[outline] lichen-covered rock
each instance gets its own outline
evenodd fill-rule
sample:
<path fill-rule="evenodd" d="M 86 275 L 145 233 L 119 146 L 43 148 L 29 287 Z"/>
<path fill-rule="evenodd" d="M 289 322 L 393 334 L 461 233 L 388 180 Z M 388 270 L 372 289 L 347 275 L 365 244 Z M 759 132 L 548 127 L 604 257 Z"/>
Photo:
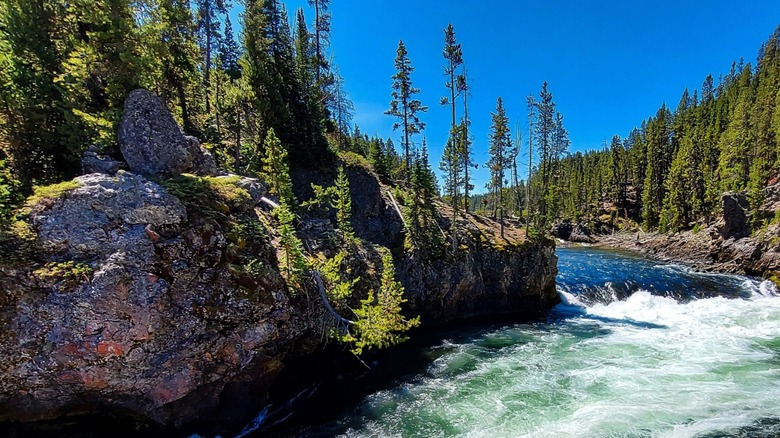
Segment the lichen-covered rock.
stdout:
<path fill-rule="evenodd" d="M 106 155 L 100 154 L 94 146 L 90 146 L 84 153 L 81 160 L 83 174 L 100 173 L 111 175 L 115 175 L 118 171 L 127 167 L 125 163 L 114 159 Z"/>
<path fill-rule="evenodd" d="M 199 143 L 194 137 L 185 136 L 162 100 L 150 91 L 139 89 L 131 92 L 125 102 L 124 111 L 119 125 L 118 140 L 121 151 L 131 170 L 136 173 L 158 175 L 174 175 L 187 172 L 203 175 L 212 175 L 216 173 L 216 165 L 213 158 Z"/>
<path fill-rule="evenodd" d="M 165 189 L 141 176 L 121 171 L 116 177 L 98 173 L 81 176 L 75 179 L 79 187 L 54 200 L 43 202 L 32 209 L 31 220 L 38 233 L 38 238 L 42 247 L 51 252 L 60 252 L 72 258 L 85 258 L 120 251 L 136 255 L 155 255 L 144 230 L 148 226 L 178 225 L 186 222 L 187 216 L 184 207 L 177 198 L 168 194 Z"/>
<path fill-rule="evenodd" d="M 254 210 L 241 210 L 241 215 L 222 222 L 188 213 L 182 203 L 162 186 L 134 174 L 120 172 L 114 177 L 99 173 L 79 177 L 77 187 L 31 207 L 31 224 L 46 263 L 33 266 L 0 266 L 0 420 L 30 421 L 83 412 L 125 411 L 164 425 L 178 425 L 195 420 L 232 416 L 242 419 L 261 401 L 269 384 L 281 369 L 284 355 L 307 328 L 302 312 L 296 312 L 277 268 L 276 253 Z M 244 243 L 245 250 L 232 243 L 226 227 L 239 221 L 256 224 L 251 242 Z M 244 408 L 221 412 L 221 399 L 246 399 Z M 251 272 L 243 267 L 248 256 L 257 263 Z M 245 181 L 259 190 L 262 185 Z"/>
<path fill-rule="evenodd" d="M 267 195 L 267 189 L 263 182 L 257 179 L 243 176 L 238 176 L 229 174 L 229 175 L 218 176 L 217 179 L 236 179 L 234 183 L 236 186 L 248 192 L 252 200 L 255 204 L 260 203 L 262 198 Z"/>

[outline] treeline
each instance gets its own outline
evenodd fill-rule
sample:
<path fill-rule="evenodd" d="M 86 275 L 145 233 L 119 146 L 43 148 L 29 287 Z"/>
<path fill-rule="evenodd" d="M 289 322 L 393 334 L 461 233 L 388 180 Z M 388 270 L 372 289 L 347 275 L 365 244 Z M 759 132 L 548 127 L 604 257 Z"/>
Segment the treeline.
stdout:
<path fill-rule="evenodd" d="M 292 167 L 326 163 L 330 156 L 325 134 L 345 127 L 351 109 L 336 68 L 329 63 L 330 0 L 309 0 L 315 13 L 310 25 L 299 9 L 292 22 L 283 4 L 276 0 L 246 0 L 237 41 L 228 0 L 109 0 L 105 1 L 11 0 L 0 3 L 0 158 L 3 168 L 13 168 L 17 184 L 27 192 L 32 185 L 56 182 L 79 175 L 81 153 L 91 144 L 108 154 L 117 154 L 116 131 L 124 100 L 131 90 L 141 87 L 154 91 L 164 99 L 187 133 L 199 137 L 212 152 L 222 167 L 238 173 L 258 172 L 267 134 L 272 128 L 289 152 Z"/>
<path fill-rule="evenodd" d="M 616 135 L 603 150 L 569 155 L 561 161 L 555 184 L 561 204 L 557 205 L 559 218 L 591 218 L 607 213 L 641 222 L 645 227 L 662 231 L 673 231 L 693 227 L 698 220 L 707 222 L 719 212 L 721 193 L 728 191 L 747 191 L 751 209 L 755 210 L 763 201 L 762 189 L 778 179 L 780 140 L 780 111 L 776 108 L 780 102 L 780 26 L 762 46 L 755 66 L 745 62 L 733 63 L 729 73 L 715 81 L 711 75 L 704 80 L 700 90 L 684 91 L 679 103 L 673 110 L 663 104 L 654 117 L 646 120 L 623 139 Z M 531 186 L 540 186 L 542 177 L 537 169 Z M 754 225 L 759 226 L 766 219 L 753 214 Z"/>

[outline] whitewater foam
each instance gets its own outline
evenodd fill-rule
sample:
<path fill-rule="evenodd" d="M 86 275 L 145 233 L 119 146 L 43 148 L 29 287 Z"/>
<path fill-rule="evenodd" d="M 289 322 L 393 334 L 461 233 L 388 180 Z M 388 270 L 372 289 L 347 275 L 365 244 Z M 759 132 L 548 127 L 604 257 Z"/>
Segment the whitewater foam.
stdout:
<path fill-rule="evenodd" d="M 550 322 L 509 326 L 456 343 L 444 342 L 438 348 L 446 348 L 423 372 L 368 397 L 352 417 L 342 420 L 342 435 L 360 437 L 426 436 L 497 437 L 695 437 L 704 434 L 733 433 L 740 428 L 757 424 L 780 413 L 780 301 L 775 284 L 743 277 L 696 273 L 675 269 L 663 275 L 686 275 L 685 282 L 648 276 L 629 296 L 605 293 L 616 286 L 612 278 L 595 277 L 587 285 L 562 282 L 558 289 L 563 302 L 554 309 Z M 700 291 L 671 290 L 667 287 L 694 284 L 700 279 L 705 288 L 722 283 L 731 289 L 727 295 L 696 299 Z M 576 272 L 577 281 L 587 278 L 583 272 Z M 636 270 L 628 263 L 614 265 Z M 599 293 L 608 299 L 593 301 Z M 665 283 L 667 289 L 649 286 Z"/>

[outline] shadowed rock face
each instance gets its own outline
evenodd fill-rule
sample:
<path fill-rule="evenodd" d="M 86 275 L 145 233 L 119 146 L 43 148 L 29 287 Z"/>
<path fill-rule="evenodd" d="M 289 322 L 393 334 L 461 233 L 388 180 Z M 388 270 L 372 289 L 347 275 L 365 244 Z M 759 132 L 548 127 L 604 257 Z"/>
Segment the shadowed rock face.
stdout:
<path fill-rule="evenodd" d="M 196 138 L 184 135 L 162 100 L 150 91 L 139 89 L 130 93 L 126 100 L 123 114 L 119 125 L 118 140 L 121 151 L 130 168 L 134 173 L 160 175 L 175 175 L 187 172 L 203 175 L 213 175 L 217 173 L 216 163 L 210 153 L 203 149 Z"/>
<path fill-rule="evenodd" d="M 750 229 L 747 212 L 749 209 L 749 204 L 745 193 L 734 193 L 730 192 L 722 195 L 722 206 L 723 224 L 719 230 L 724 239 L 747 237 L 750 233 Z"/>

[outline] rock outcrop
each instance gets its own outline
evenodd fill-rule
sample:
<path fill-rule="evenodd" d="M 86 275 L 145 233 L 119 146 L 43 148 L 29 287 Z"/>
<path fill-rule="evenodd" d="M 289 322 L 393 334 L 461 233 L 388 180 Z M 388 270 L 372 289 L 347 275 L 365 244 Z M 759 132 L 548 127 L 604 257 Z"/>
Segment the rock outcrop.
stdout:
<path fill-rule="evenodd" d="M 147 175 L 176 175 L 187 172 L 199 175 L 213 175 L 217 173 L 216 163 L 210 153 L 201 147 L 199 141 L 194 137 L 184 135 L 162 100 L 150 91 L 139 89 L 130 93 L 125 102 L 124 112 L 119 125 L 118 138 L 120 149 L 132 172 Z"/>
<path fill-rule="evenodd" d="M 561 222 L 554 225 L 551 230 L 551 234 L 555 237 L 566 241 L 578 243 L 594 243 L 596 240 L 592 232 L 587 225 L 581 223 Z"/>
<path fill-rule="evenodd" d="M 405 288 L 411 311 L 420 315 L 423 325 L 435 325 L 455 320 L 502 314 L 519 314 L 532 315 L 549 308 L 558 303 L 560 299 L 555 287 L 555 278 L 557 274 L 557 259 L 552 241 L 544 239 L 537 242 L 529 241 L 522 230 L 509 228 L 504 238 L 497 235 L 499 224 L 491 219 L 461 212 L 458 221 L 458 252 L 453 256 L 429 257 L 418 251 L 410 251 L 404 247 L 405 227 L 390 198 L 389 189 L 381 186 L 376 177 L 359 166 L 347 169 L 350 186 L 356 188 L 352 194 L 353 226 L 360 237 L 374 243 L 396 249 L 395 254 L 398 276 Z M 450 217 L 447 207 L 441 204 L 437 207 L 446 217 Z M 442 228 L 450 228 L 451 224 L 441 223 Z"/>
<path fill-rule="evenodd" d="M 160 185 L 135 174 L 120 171 L 116 177 L 96 173 L 77 178 L 78 187 L 32 207 L 31 222 L 43 260 L 32 269 L 25 266 L 1 266 L 0 273 L 1 305 L 0 322 L 4 328 L 0 337 L 0 418 L 27 421 L 83 412 L 126 411 L 168 426 L 204 419 L 218 411 L 222 398 L 231 393 L 247 399 L 247 410 L 256 405 L 282 364 L 284 353 L 308 326 L 301 319 L 306 311 L 297 311 L 277 270 L 276 253 L 269 233 L 255 232 L 243 250 L 232 243 L 224 222 L 189 216 L 182 202 Z M 256 214 L 249 194 L 242 205 L 231 205 L 231 218 L 249 223 Z M 249 256 L 260 268 L 249 271 L 242 267 Z M 235 410 L 235 415 L 246 415 L 246 411 Z"/>
<path fill-rule="evenodd" d="M 16 224 L 12 243 L 26 247 L 14 257 L 0 258 L 0 413 L 0 421 L 33 421 L 79 414 L 125 414 L 161 427 L 177 428 L 191 423 L 234 426 L 262 407 L 269 388 L 290 354 L 305 355 L 321 344 L 325 334 L 325 307 L 319 295 L 300 290 L 303 283 L 287 283 L 279 235 L 267 207 L 265 186 L 257 180 L 232 175 L 197 177 L 178 172 L 214 173 L 213 159 L 202 151 L 196 139 L 183 135 L 158 97 L 140 89 L 130 94 L 120 128 L 120 145 L 132 172 L 89 164 L 86 168 L 99 171 L 39 192 L 27 202 L 27 219 Z M 520 230 L 508 228 L 506 238 L 496 236 L 497 224 L 480 216 L 462 215 L 457 225 L 459 248 L 455 256 L 407 249 L 403 214 L 390 200 L 389 191 L 370 170 L 348 166 L 355 232 L 362 240 L 352 244 L 349 261 L 363 278 L 354 290 L 381 282 L 379 246 L 391 249 L 398 279 L 404 284 L 410 313 L 420 314 L 425 325 L 494 314 L 536 314 L 559 301 L 555 288 L 556 262 L 552 241 L 529 241 Z M 320 257 L 341 250 L 331 220 L 313 217 L 296 224 L 311 256 Z M 321 181 L 310 177 L 294 178 L 299 186 Z M 454 225 L 440 221 L 444 230 Z M 352 296 L 357 305 L 363 296 Z"/>
<path fill-rule="evenodd" d="M 100 154 L 95 146 L 90 146 L 84 153 L 82 157 L 82 174 L 101 173 L 111 175 L 115 175 L 120 170 L 128 168 L 125 163 L 114 159 L 107 155 Z"/>
<path fill-rule="evenodd" d="M 723 223 L 720 227 L 720 233 L 724 239 L 733 238 L 737 239 L 750 235 L 750 228 L 748 222 L 748 216 L 749 204 L 746 195 L 742 193 L 727 192 L 722 197 L 722 217 Z"/>

